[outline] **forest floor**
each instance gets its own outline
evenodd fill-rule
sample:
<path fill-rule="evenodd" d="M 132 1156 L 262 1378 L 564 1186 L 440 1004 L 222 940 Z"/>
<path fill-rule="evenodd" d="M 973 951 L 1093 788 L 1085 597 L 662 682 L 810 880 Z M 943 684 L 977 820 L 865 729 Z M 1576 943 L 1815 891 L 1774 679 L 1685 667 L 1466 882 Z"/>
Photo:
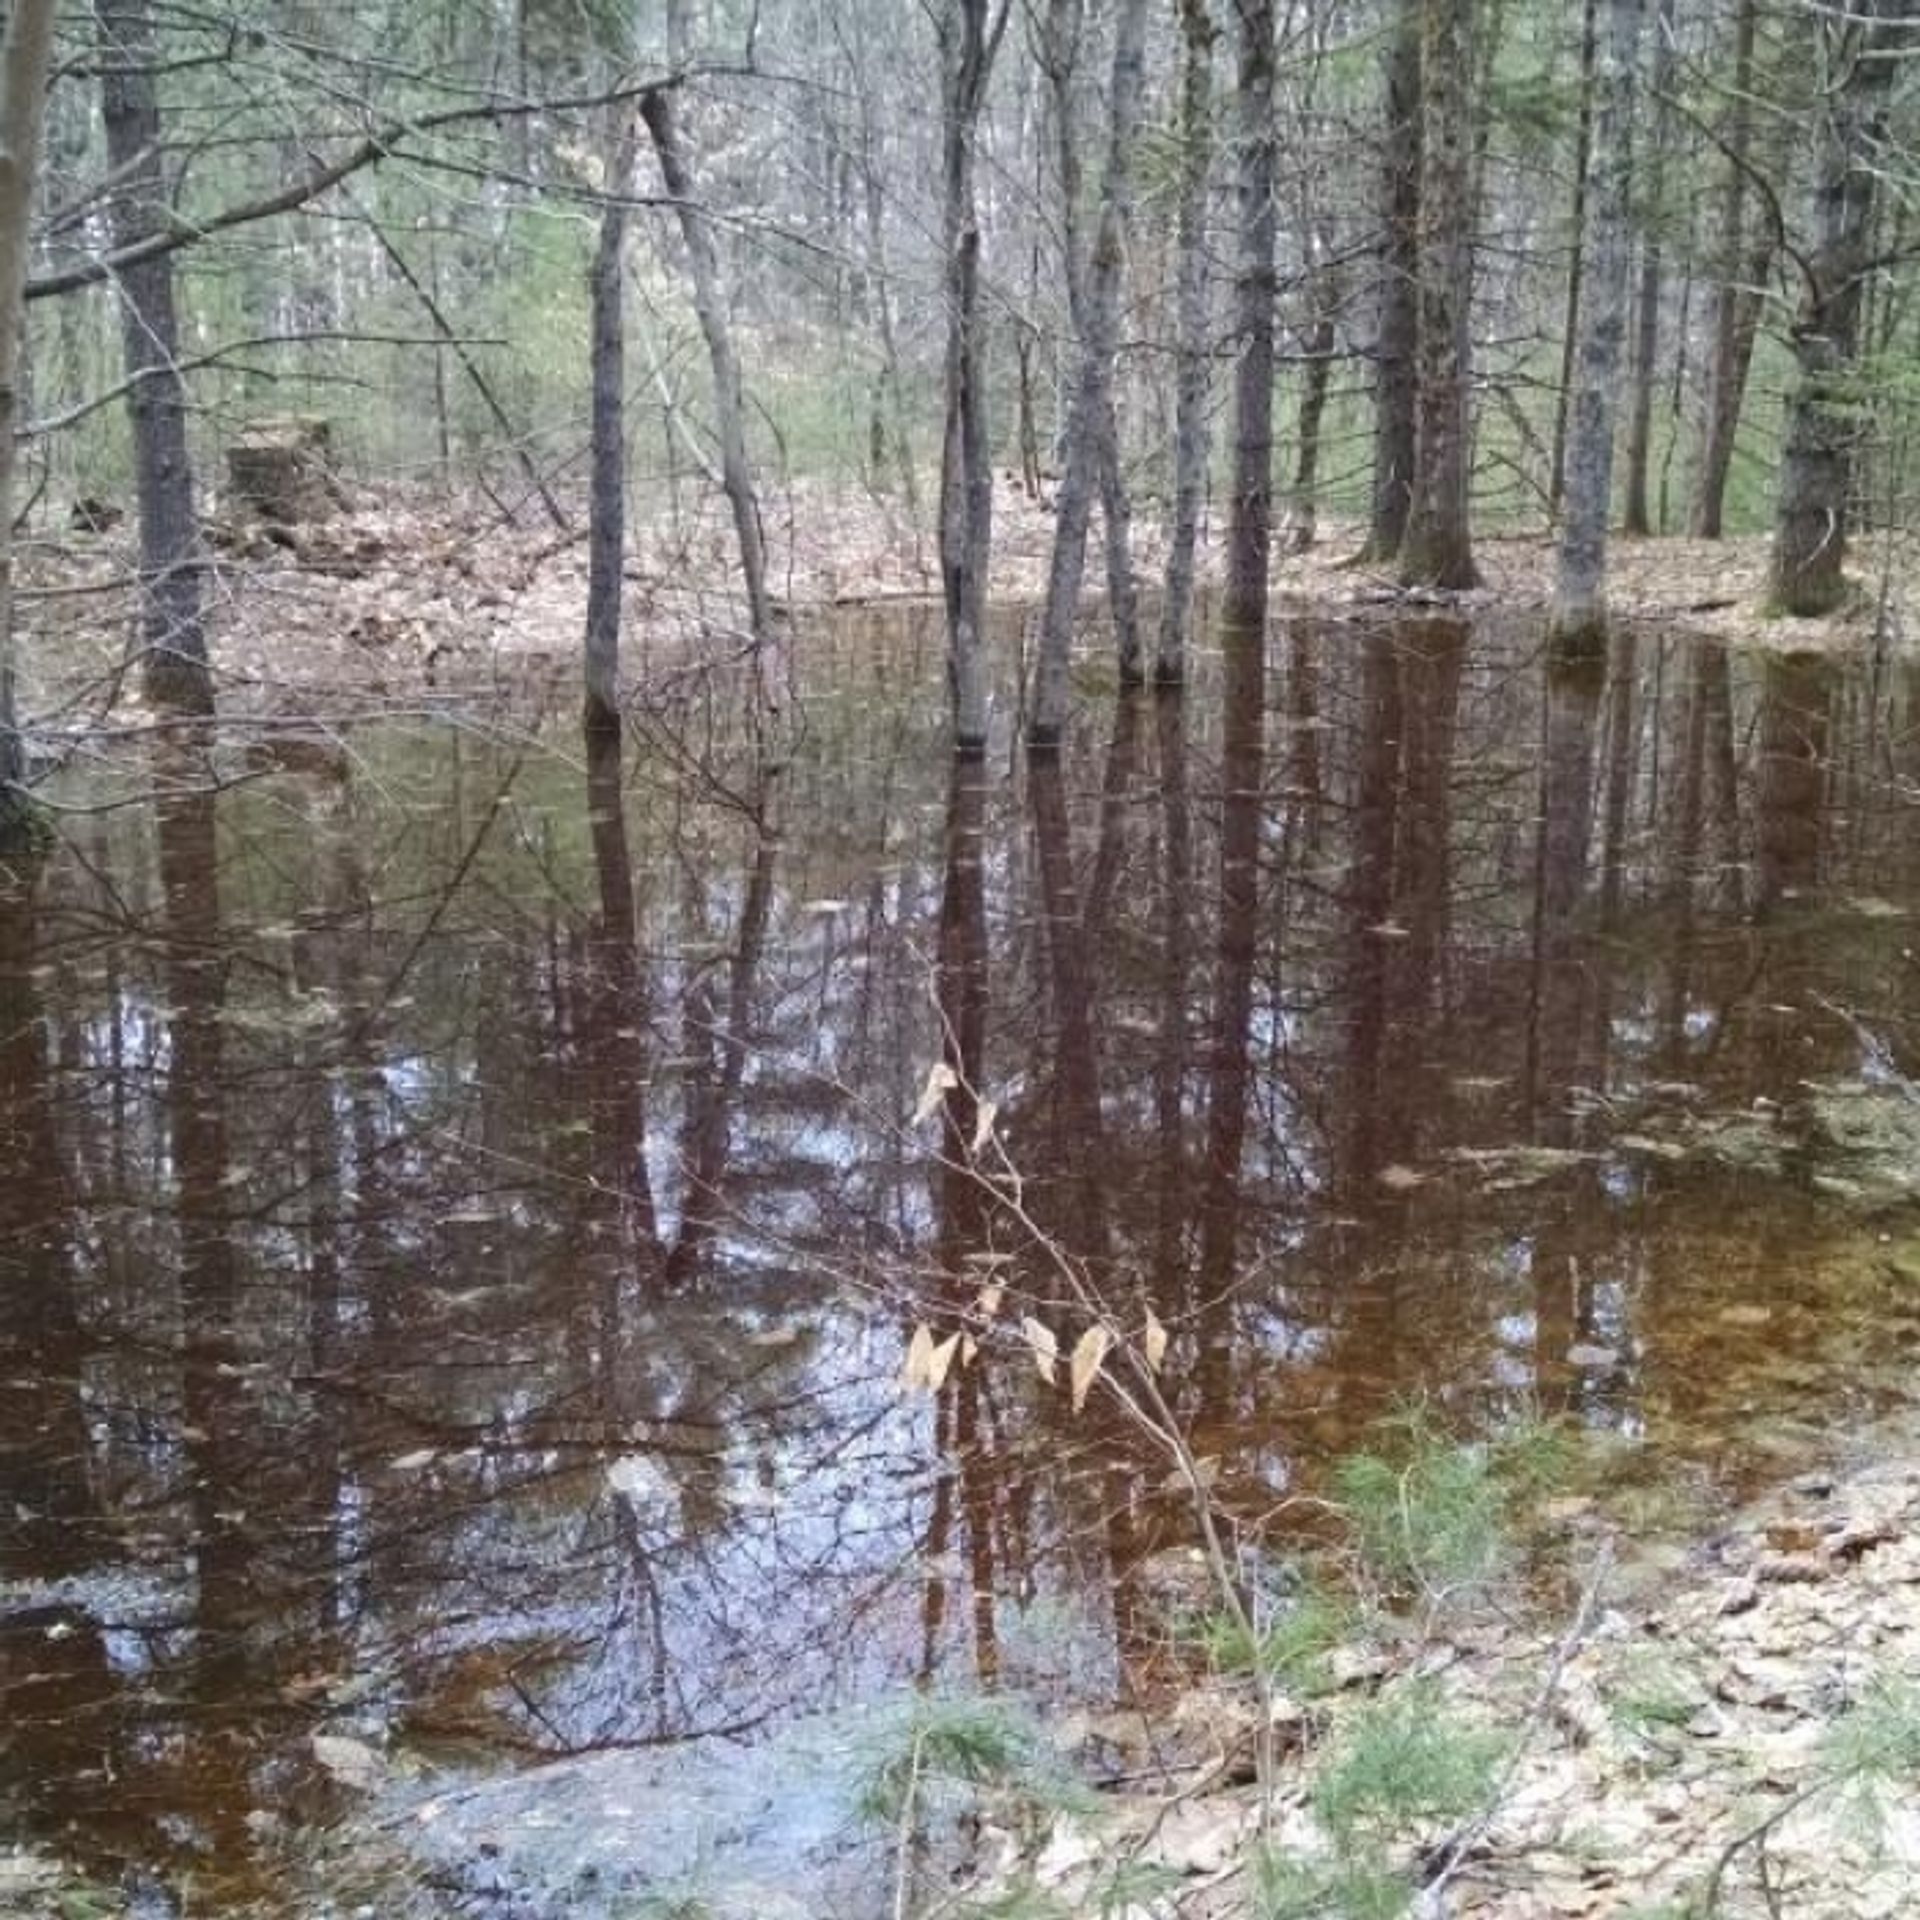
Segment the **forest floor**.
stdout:
<path fill-rule="evenodd" d="M 566 533 L 543 521 L 509 525 L 485 498 L 362 493 L 352 511 L 282 534 L 215 524 L 209 629 L 224 710 L 328 717 L 428 699 L 514 700 L 571 683 L 583 628 L 587 570 L 583 519 Z M 1859 588 L 1850 607 L 1826 621 L 1781 620 L 1765 614 L 1767 540 L 1753 535 L 1713 543 L 1681 538 L 1615 541 L 1611 560 L 1613 605 L 1642 622 L 1737 644 L 1814 649 L 1862 644 L 1883 627 L 1896 647 L 1920 631 L 1920 555 L 1887 555 L 1864 543 L 1854 559 Z M 27 710 L 51 733 L 93 724 L 139 700 L 122 671 L 130 620 L 131 532 L 60 530 L 29 539 L 22 554 Z M 937 587 L 932 535 L 917 540 L 885 500 L 800 486 L 768 507 L 774 593 L 797 616 L 848 608 L 932 606 Z M 730 526 L 710 502 L 693 512 L 643 521 L 629 540 L 626 673 L 637 688 L 742 649 Z M 1388 572 L 1352 563 L 1358 530 L 1329 522 L 1311 551 L 1276 559 L 1274 581 L 1284 603 L 1337 615 L 1405 604 Z M 1032 605 L 1043 592 L 1053 533 L 1052 513 L 1013 487 L 997 496 L 992 588 L 1001 605 Z M 1478 549 L 1485 584 L 1457 601 L 1464 610 L 1542 611 L 1552 597 L 1553 541 L 1540 533 L 1484 537 Z M 1144 518 L 1136 528 L 1135 569 L 1143 584 L 1158 581 L 1165 561 L 1162 532 Z M 1096 595 L 1103 572 L 1097 551 L 1089 556 L 1087 592 Z M 1203 579 L 1217 558 L 1217 542 L 1202 548 Z"/>
<path fill-rule="evenodd" d="M 1531 1629 L 1495 1606 L 1420 1641 L 1412 1663 L 1335 1657 L 1336 1694 L 1299 1704 L 1282 1697 L 1275 1720 L 1290 1751 L 1280 1765 L 1268 1830 L 1278 1854 L 1296 1863 L 1298 1912 L 1341 1912 L 1339 1888 L 1365 1884 L 1364 1823 L 1336 1841 L 1328 1826 L 1367 1771 L 1355 1758 L 1396 1697 L 1416 1701 L 1428 1727 L 1454 1730 L 1400 1751 L 1400 1785 L 1444 1774 L 1449 1748 L 1481 1727 L 1505 1739 L 1490 1791 L 1467 1810 L 1403 1827 L 1371 1857 L 1425 1886 L 1411 1910 L 1421 1920 L 1733 1920 L 1790 1914 L 1797 1920 L 1886 1920 L 1920 1911 L 1920 1459 L 1907 1432 L 1901 1453 L 1848 1474 L 1806 1473 L 1766 1495 L 1666 1567 L 1593 1583 L 1570 1610 Z M 1248 1744 L 1249 1713 L 1216 1701 L 1212 1715 L 1195 1703 L 1147 1721 L 1113 1714 L 1101 1723 L 1122 1768 L 1150 1773 L 1173 1728 L 1212 1726 L 1213 1750 L 1174 1786 L 1115 1795 L 1100 1815 L 1057 1831 L 1040 1863 L 1040 1878 L 1073 1901 L 1121 1851 L 1175 1875 L 1166 1905 L 1142 1907 L 1135 1920 L 1228 1920 L 1295 1907 L 1255 1903 L 1249 1859 L 1260 1816 L 1253 1785 L 1208 1786 Z M 1609 1523 L 1591 1500 L 1550 1501 L 1548 1514 L 1582 1542 L 1587 1566 L 1610 1567 Z M 1373 1780 L 1384 1810 L 1392 1782 Z"/>

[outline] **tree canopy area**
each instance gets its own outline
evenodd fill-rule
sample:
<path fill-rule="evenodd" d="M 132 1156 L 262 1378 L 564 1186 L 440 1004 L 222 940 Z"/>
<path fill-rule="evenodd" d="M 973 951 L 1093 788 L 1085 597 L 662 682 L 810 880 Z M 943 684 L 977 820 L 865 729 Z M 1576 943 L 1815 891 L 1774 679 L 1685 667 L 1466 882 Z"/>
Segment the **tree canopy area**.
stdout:
<path fill-rule="evenodd" d="M 6 258 L 18 287 L 11 524 L 27 546 L 102 509 L 138 528 L 131 645 L 151 697 L 193 711 L 217 702 L 222 565 L 207 533 L 235 446 L 267 420 L 324 415 L 332 457 L 356 486 L 390 498 L 479 491 L 500 519 L 587 541 L 592 581 L 581 616 L 588 708 L 618 713 L 629 531 L 721 503 L 731 538 L 701 559 L 772 705 L 786 650 L 782 540 L 823 497 L 868 508 L 855 545 L 912 550 L 910 580 L 945 596 L 956 743 L 975 748 L 1009 702 L 1036 745 L 1060 738 L 1097 544 L 1118 675 L 1177 684 L 1217 520 L 1231 594 L 1245 611 L 1277 561 L 1333 547 L 1379 584 L 1452 593 L 1482 580 L 1475 539 L 1547 531 L 1558 542 L 1553 625 L 1569 641 L 1605 631 L 1609 526 L 1637 535 L 1770 535 L 1773 559 L 1753 612 L 1818 617 L 1847 605 L 1849 547 L 1874 534 L 1889 557 L 1910 517 L 1916 10 L 1897 0 L 1292 0 L 943 0 L 917 7 L 849 0 L 503 0 L 499 6 L 98 5 L 18 5 L 8 22 Z M 996 496 L 1051 514 L 1030 662 L 1011 671 L 988 642 Z M 0 722 L 10 792 L 27 764 L 11 693 Z M 3 684 L 20 677 L 9 613 Z"/>

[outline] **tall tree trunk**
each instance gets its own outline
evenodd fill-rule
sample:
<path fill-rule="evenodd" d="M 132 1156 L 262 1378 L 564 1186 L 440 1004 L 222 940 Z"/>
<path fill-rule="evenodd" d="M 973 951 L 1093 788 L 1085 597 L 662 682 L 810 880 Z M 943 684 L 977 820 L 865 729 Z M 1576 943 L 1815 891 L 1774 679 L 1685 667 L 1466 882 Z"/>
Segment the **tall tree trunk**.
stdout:
<path fill-rule="evenodd" d="M 1247 1051 L 1257 942 L 1265 719 L 1265 648 L 1271 539 L 1275 277 L 1274 0 L 1234 0 L 1238 31 L 1238 251 L 1236 297 L 1235 447 L 1222 622 L 1225 662 L 1220 907 L 1206 1131 L 1207 1176 L 1202 1221 L 1201 1272 L 1208 1291 L 1218 1297 L 1233 1272 L 1237 1244 L 1250 1065 Z M 1202 1352 L 1203 1376 L 1224 1365 L 1224 1353 Z M 1202 1334 L 1203 1348 L 1217 1348 L 1218 1338 Z"/>
<path fill-rule="evenodd" d="M 1239 239 L 1236 294 L 1236 332 L 1241 345 L 1235 378 L 1235 444 L 1223 614 L 1228 646 L 1245 646 L 1264 658 L 1271 550 L 1275 272 L 1274 0 L 1234 0 L 1238 23 Z"/>
<path fill-rule="evenodd" d="M 171 254 L 160 254 L 125 267 L 117 277 L 131 424 L 140 540 L 140 638 L 146 687 L 154 699 L 189 712 L 209 713 L 213 707 L 202 611 L 202 552 L 187 434 L 184 384 L 178 371 L 179 335 Z M 161 116 L 153 78 L 154 54 L 148 0 L 99 0 L 96 12 L 108 170 L 117 184 L 110 210 L 113 244 L 123 250 L 164 229 L 172 218 L 163 155 Z"/>
<path fill-rule="evenodd" d="M 1750 306 L 1757 323 L 1757 290 L 1773 251 L 1769 237 L 1758 273 L 1741 282 L 1748 265 L 1745 214 L 1752 149 L 1754 61 L 1759 0 L 1740 0 L 1736 24 L 1731 106 L 1725 139 L 1727 167 L 1719 224 L 1719 257 L 1708 330 L 1712 344 L 1699 471 L 1690 528 L 1697 537 L 1720 538 L 1723 529 L 1724 501 L 1751 355 L 1752 331 L 1748 326 L 1742 351 L 1743 317 Z"/>
<path fill-rule="evenodd" d="M 918 552 L 922 533 L 919 485 L 914 460 L 894 317 L 892 288 L 885 243 L 884 200 L 871 129 L 866 128 L 863 159 L 864 201 L 869 272 L 873 293 L 876 329 L 881 349 L 893 461 Z M 863 92 L 862 117 L 867 113 Z"/>
<path fill-rule="evenodd" d="M 1113 632 L 1119 681 L 1122 688 L 1139 686 L 1145 678 L 1139 623 L 1137 590 L 1132 567 L 1131 505 L 1125 481 L 1117 389 L 1117 370 L 1110 368 L 1107 399 L 1101 419 L 1101 486 L 1110 625 Z"/>
<path fill-rule="evenodd" d="M 17 712 L 13 534 L 17 464 L 16 419 L 24 288 L 31 251 L 31 219 L 41 157 L 42 133 L 50 67 L 55 0 L 13 0 L 0 53 L 0 854 L 9 853 L 27 837 L 31 812 L 22 785 L 27 767 Z"/>
<path fill-rule="evenodd" d="M 1473 280 L 1473 185 L 1472 42 L 1477 0 L 1422 0 L 1422 159 L 1420 212 L 1417 442 L 1413 498 L 1400 560 L 1405 584 L 1462 590 L 1478 582 L 1470 540 L 1470 464 L 1471 304 Z"/>
<path fill-rule="evenodd" d="M 1215 31 L 1207 0 L 1180 0 L 1183 53 L 1179 117 L 1181 164 L 1178 218 L 1177 356 L 1173 510 L 1155 676 L 1166 687 L 1183 682 L 1192 605 L 1196 543 L 1208 461 L 1208 279 L 1206 245 L 1206 206 L 1212 158 L 1212 65 Z"/>
<path fill-rule="evenodd" d="M 1041 626 L 1029 744 L 1040 748 L 1058 743 L 1064 729 L 1070 696 L 1070 657 L 1094 486 L 1109 484 L 1117 457 L 1110 392 L 1126 241 L 1131 209 L 1131 171 L 1143 91 L 1146 0 L 1119 0 L 1113 61 L 1108 151 L 1100 220 L 1079 305 L 1080 357 L 1067 428 L 1064 471 L 1056 503 L 1056 530 Z"/>
<path fill-rule="evenodd" d="M 1409 517 L 1416 460 L 1418 371 L 1422 98 L 1422 0 L 1398 0 L 1385 60 L 1385 110 L 1381 266 L 1375 358 L 1375 421 L 1370 530 L 1361 558 L 1381 564 L 1399 556 Z"/>
<path fill-rule="evenodd" d="M 715 424 L 721 452 L 721 479 L 733 519 L 755 655 L 757 687 L 764 695 L 775 636 L 760 515 L 747 448 L 741 378 L 732 336 L 726 293 L 710 217 L 697 198 L 678 117 L 675 88 L 665 86 L 650 90 L 641 97 L 641 112 L 657 155 L 663 183 L 675 206 L 688 259 L 694 305 L 707 351 L 714 396 Z"/>
<path fill-rule="evenodd" d="M 1562 334 L 1562 357 L 1551 450 L 1548 501 L 1549 512 L 1557 518 L 1564 498 L 1569 421 L 1577 375 L 1576 359 L 1587 258 L 1587 197 L 1592 164 L 1598 27 L 1597 0 L 1583 0 L 1579 93 L 1571 231 Z"/>
<path fill-rule="evenodd" d="M 627 220 L 623 198 L 632 171 L 633 143 L 628 135 L 610 143 L 612 193 L 602 210 L 598 242 L 590 279 L 591 331 L 591 466 L 589 516 L 589 570 L 585 634 L 585 725 L 589 738 L 618 734 L 620 723 L 619 667 L 626 515 L 624 244 Z"/>
<path fill-rule="evenodd" d="M 1678 0 L 1658 0 L 1653 68 L 1654 114 L 1652 120 L 1652 150 L 1646 170 L 1646 204 L 1641 215 L 1642 237 L 1627 446 L 1623 530 L 1631 536 L 1647 536 L 1653 532 L 1649 493 L 1654 393 L 1657 375 L 1664 268 L 1665 186 L 1672 131 L 1672 115 L 1666 103 L 1672 88 Z"/>
<path fill-rule="evenodd" d="M 1897 63 L 1909 49 L 1908 0 L 1856 0 L 1851 14 L 1821 16 L 1819 31 L 1829 57 L 1820 131 L 1814 242 L 1793 334 L 1797 370 L 1788 400 L 1784 456 L 1779 489 L 1772 574 L 1772 592 L 1783 612 L 1809 617 L 1833 610 L 1842 601 L 1854 445 L 1859 432 L 1860 404 L 1850 389 L 1889 105 Z"/>
<path fill-rule="evenodd" d="M 1630 255 L 1631 134 L 1643 0 L 1605 0 L 1604 36 L 1597 52 L 1590 171 L 1584 198 L 1590 223 L 1584 246 L 1590 260 L 1589 279 L 1581 305 L 1575 365 L 1576 387 L 1569 425 L 1566 495 L 1551 632 L 1561 647 L 1602 647 L 1606 631 L 1605 568 L 1614 457 L 1616 395 L 1626 328 Z"/>
<path fill-rule="evenodd" d="M 1325 259 L 1325 235 L 1316 240 L 1316 252 L 1323 256 L 1311 266 L 1310 292 L 1312 315 L 1305 342 L 1307 353 L 1298 421 L 1294 472 L 1289 491 L 1284 548 L 1290 553 L 1305 553 L 1314 546 L 1317 528 L 1317 494 L 1323 423 L 1329 392 L 1331 370 L 1337 343 L 1336 317 L 1341 297 L 1340 275 Z"/>
<path fill-rule="evenodd" d="M 975 196 L 975 147 L 979 116 L 1006 13 L 989 23 L 988 0 L 947 0 L 940 21 L 943 80 L 943 248 L 947 318 L 945 406 L 940 508 L 940 551 L 949 645 L 948 661 L 955 750 L 968 755 L 984 752 L 987 729 L 987 684 L 984 654 L 984 613 L 992 518 L 992 478 L 986 414 L 985 323 L 981 308 L 981 240 Z"/>
<path fill-rule="evenodd" d="M 1084 0 L 1049 0 L 1039 26 L 1038 63 L 1045 82 L 1059 181 L 1061 242 L 1070 317 L 1082 354 L 1087 340 L 1087 275 L 1082 255 L 1079 130 L 1074 109 L 1074 84 L 1085 19 Z M 1121 684 L 1134 686 L 1143 678 L 1136 594 L 1131 561 L 1131 509 L 1124 480 L 1113 377 L 1110 373 L 1106 399 L 1098 416 L 1098 470 L 1105 538 L 1110 612 Z"/>

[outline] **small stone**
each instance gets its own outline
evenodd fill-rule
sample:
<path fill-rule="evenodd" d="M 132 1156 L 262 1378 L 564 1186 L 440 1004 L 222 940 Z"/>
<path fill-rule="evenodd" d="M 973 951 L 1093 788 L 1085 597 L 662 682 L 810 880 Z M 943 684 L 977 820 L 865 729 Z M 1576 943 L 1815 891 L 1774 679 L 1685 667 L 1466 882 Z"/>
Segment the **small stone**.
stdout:
<path fill-rule="evenodd" d="M 1572 1344 L 1566 1351 L 1566 1362 L 1574 1368 L 1590 1371 L 1608 1368 L 1618 1364 L 1620 1357 L 1618 1349 L 1585 1342 Z"/>
<path fill-rule="evenodd" d="M 1755 1577 L 1763 1583 L 1786 1585 L 1823 1581 L 1831 1576 L 1833 1569 L 1830 1563 L 1810 1553 L 1792 1552 L 1764 1555 L 1757 1561 L 1754 1570 Z"/>

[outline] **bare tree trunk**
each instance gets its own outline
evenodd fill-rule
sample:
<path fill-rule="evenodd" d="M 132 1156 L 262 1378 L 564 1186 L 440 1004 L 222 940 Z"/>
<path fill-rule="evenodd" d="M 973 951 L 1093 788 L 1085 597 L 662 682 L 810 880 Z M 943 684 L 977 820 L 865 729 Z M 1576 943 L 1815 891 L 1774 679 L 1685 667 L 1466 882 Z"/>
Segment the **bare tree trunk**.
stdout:
<path fill-rule="evenodd" d="M 1470 467 L 1471 303 L 1473 279 L 1473 141 L 1471 83 L 1475 0 L 1422 0 L 1422 164 L 1420 214 L 1417 444 L 1413 496 L 1401 557 L 1401 575 L 1405 584 L 1461 590 L 1478 582 L 1470 540 Z"/>
<path fill-rule="evenodd" d="M 1070 317 L 1082 353 L 1087 339 L 1087 279 L 1081 245 L 1081 170 L 1074 104 L 1074 82 L 1085 18 L 1084 0 L 1050 0 L 1039 24 L 1038 63 L 1045 83 L 1059 177 L 1061 242 Z M 1098 422 L 1098 472 L 1105 537 L 1110 613 L 1121 685 L 1137 685 L 1143 677 L 1136 593 L 1131 564 L 1131 510 L 1124 479 L 1112 372 Z"/>
<path fill-rule="evenodd" d="M 1829 56 L 1819 141 L 1815 239 L 1793 335 L 1798 374 L 1788 399 L 1784 456 L 1779 489 L 1772 574 L 1772 593 L 1783 612 L 1804 617 L 1829 612 L 1842 602 L 1853 452 L 1859 432 L 1860 404 L 1850 389 L 1890 97 L 1897 64 L 1908 49 L 1907 0 L 1857 0 L 1849 15 L 1822 15 L 1818 31 Z"/>
<path fill-rule="evenodd" d="M 1548 504 L 1550 515 L 1558 517 L 1564 497 L 1569 420 L 1577 374 L 1576 359 L 1587 256 L 1587 198 L 1594 139 L 1594 96 L 1598 33 L 1597 0 L 1583 0 L 1579 95 L 1569 259 L 1562 333 L 1562 357 L 1551 450 Z"/>
<path fill-rule="evenodd" d="M 1325 258 L 1326 236 L 1316 236 L 1315 251 L 1320 257 L 1310 265 L 1312 317 L 1305 343 L 1307 353 L 1297 431 L 1295 467 L 1289 493 L 1284 546 L 1289 553 L 1305 553 L 1314 546 L 1317 528 L 1317 490 L 1323 424 L 1337 339 L 1336 318 L 1341 296 L 1340 274 Z"/>
<path fill-rule="evenodd" d="M 1606 635 L 1605 568 L 1614 457 L 1616 397 L 1626 327 L 1630 254 L 1631 129 L 1637 76 L 1642 0 L 1605 0 L 1604 34 L 1597 52 L 1589 179 L 1584 195 L 1590 226 L 1584 241 L 1591 267 L 1580 310 L 1576 360 L 1576 387 L 1569 425 L 1566 496 L 1550 634 L 1561 648 L 1600 648 Z"/>
<path fill-rule="evenodd" d="M 1409 517 L 1416 460 L 1418 372 L 1422 99 L 1421 0 L 1398 0 L 1385 62 L 1384 190 L 1379 313 L 1375 350 L 1375 418 L 1371 524 L 1362 558 L 1379 564 L 1399 556 Z"/>
<path fill-rule="evenodd" d="M 1653 410 L 1660 337 L 1660 309 L 1664 276 L 1664 249 L 1661 225 L 1665 217 L 1664 192 L 1671 143 L 1672 115 L 1666 104 L 1673 82 L 1677 0 L 1658 0 L 1653 68 L 1653 149 L 1647 170 L 1647 206 L 1644 213 L 1632 375 L 1623 520 L 1625 534 L 1644 537 L 1652 533 L 1649 491 Z"/>
<path fill-rule="evenodd" d="M 1241 345 L 1235 376 L 1235 448 L 1223 613 L 1228 646 L 1246 646 L 1264 658 L 1271 542 L 1272 393 L 1275 355 L 1274 315 L 1276 290 L 1274 189 L 1277 160 L 1273 104 L 1275 69 L 1273 0 L 1234 0 L 1238 24 L 1239 251 L 1236 292 L 1236 332 Z"/>
<path fill-rule="evenodd" d="M 1208 279 L 1205 234 L 1207 194 L 1212 160 L 1212 62 L 1215 31 L 1207 0 L 1180 0 L 1183 52 L 1179 116 L 1181 167 L 1178 212 L 1177 371 L 1172 523 L 1155 673 L 1159 684 L 1172 687 L 1184 681 L 1187 643 L 1191 620 L 1196 544 L 1208 462 Z"/>
<path fill-rule="evenodd" d="M 674 202 L 688 258 L 694 305 L 707 351 L 713 386 L 716 431 L 720 443 L 722 485 L 731 511 L 742 570 L 759 689 L 764 696 L 775 630 L 767 583 L 765 551 L 758 504 L 747 449 L 741 381 L 712 221 L 696 197 L 672 87 L 659 87 L 641 96 L 641 112 L 658 158 L 663 184 Z"/>
<path fill-rule="evenodd" d="M 626 519 L 624 249 L 627 215 L 622 197 L 632 174 L 633 143 L 630 133 L 610 143 L 612 193 L 602 209 L 597 249 L 591 271 L 591 466 L 588 539 L 589 565 L 585 635 L 585 725 L 589 739 L 618 735 L 620 724 L 619 667 Z"/>
<path fill-rule="evenodd" d="M 1064 729 L 1070 696 L 1070 657 L 1094 486 L 1110 484 L 1116 459 L 1111 387 L 1127 229 L 1131 210 L 1131 170 L 1143 91 L 1146 0 L 1119 0 L 1113 62 L 1108 151 L 1100 220 L 1080 304 L 1080 358 L 1067 428 L 1064 471 L 1056 505 L 1056 529 L 1040 635 L 1029 743 L 1037 748 L 1057 744 Z M 1109 512 L 1109 535 L 1116 531 Z"/>
<path fill-rule="evenodd" d="M 919 486 L 908 425 L 905 392 L 899 356 L 884 230 L 884 201 L 870 129 L 865 129 L 866 150 L 863 156 L 864 200 L 870 280 L 873 288 L 877 332 L 881 348 L 893 460 L 917 549 L 922 533 Z"/>
<path fill-rule="evenodd" d="M 17 713 L 13 539 L 17 465 L 16 418 L 24 287 L 31 251 L 30 225 L 39 169 L 56 0 L 13 0 L 0 53 L 0 853 L 12 852 L 28 838 L 32 814 L 22 786 L 27 766 Z"/>
<path fill-rule="evenodd" d="M 946 268 L 947 341 L 940 513 L 940 552 L 949 641 L 949 674 L 955 750 L 968 756 L 984 752 L 987 732 L 987 685 L 984 655 L 984 614 L 992 519 L 992 478 L 987 426 L 979 231 L 974 182 L 978 119 L 1007 12 L 989 24 L 988 0 L 947 0 L 940 21 L 943 80 L 943 245 Z"/>
<path fill-rule="evenodd" d="M 146 687 L 154 699 L 186 711 L 208 714 L 214 709 L 201 605 L 203 559 L 187 435 L 185 389 L 178 369 L 179 335 L 171 255 L 162 254 L 126 267 L 117 277 L 131 424 L 140 539 L 140 638 Z M 118 184 L 110 206 L 113 244 L 124 249 L 164 229 L 172 218 L 164 166 L 161 118 L 152 75 L 154 56 L 147 0 L 101 0 L 96 11 L 108 169 Z"/>
<path fill-rule="evenodd" d="M 1742 350 L 1743 317 L 1750 304 L 1757 323 L 1757 290 L 1772 254 L 1770 238 L 1759 261 L 1759 272 L 1743 287 L 1740 277 L 1747 266 L 1747 242 L 1744 230 L 1753 123 L 1752 103 L 1758 0 L 1739 0 L 1730 116 L 1726 136 L 1727 171 L 1721 212 L 1719 262 L 1708 327 L 1712 344 L 1699 473 L 1690 530 L 1703 539 L 1722 537 L 1725 494 L 1751 354 L 1752 330 L 1748 325 Z"/>
<path fill-rule="evenodd" d="M 1115 372 L 1110 368 L 1107 399 L 1101 423 L 1101 485 L 1110 624 L 1113 630 L 1119 683 L 1123 688 L 1138 687 L 1145 680 L 1139 623 L 1137 591 L 1132 568 L 1131 508 L 1123 467 Z"/>

